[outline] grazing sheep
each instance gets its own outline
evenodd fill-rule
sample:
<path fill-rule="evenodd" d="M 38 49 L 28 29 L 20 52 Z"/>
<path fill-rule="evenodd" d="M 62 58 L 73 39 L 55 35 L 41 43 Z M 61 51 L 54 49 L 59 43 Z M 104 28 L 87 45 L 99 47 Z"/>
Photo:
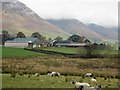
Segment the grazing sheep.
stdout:
<path fill-rule="evenodd" d="M 35 73 L 35 76 L 39 76 L 39 73 Z"/>
<path fill-rule="evenodd" d="M 92 77 L 91 80 L 93 82 L 97 82 L 97 80 L 96 79 Z"/>
<path fill-rule="evenodd" d="M 81 83 L 76 81 L 72 81 L 72 84 L 76 86 L 74 87 L 79 90 L 85 90 L 81 88 L 84 88 L 82 87 L 86 88 L 91 86 L 87 83 Z"/>
<path fill-rule="evenodd" d="M 59 78 L 60 74 L 59 72 L 53 72 L 46 74 L 53 77 L 54 76 L 58 76 Z"/>
<path fill-rule="evenodd" d="M 49 73 L 46 75 L 53 76 L 51 75 L 53 74 Z"/>
<path fill-rule="evenodd" d="M 87 73 L 86 72 L 85 77 L 92 77 L 94 75 L 91 73 Z"/>
<path fill-rule="evenodd" d="M 96 87 L 89 87 L 91 86 L 87 83 L 82 83 L 76 82 L 75 84 L 75 88 L 78 90 L 101 90 L 101 85 L 99 85 Z M 76 86 L 77 86 L 77 87 L 76 88 Z"/>

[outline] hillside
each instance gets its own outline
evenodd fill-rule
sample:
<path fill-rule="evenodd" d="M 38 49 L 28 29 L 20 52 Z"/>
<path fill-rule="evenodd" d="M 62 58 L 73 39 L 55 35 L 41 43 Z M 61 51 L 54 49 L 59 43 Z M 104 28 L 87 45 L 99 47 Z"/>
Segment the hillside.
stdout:
<path fill-rule="evenodd" d="M 84 36 L 91 39 L 97 40 L 101 39 L 99 40 L 103 40 L 108 39 L 106 37 L 92 30 L 91 30 L 84 24 L 78 20 L 74 19 L 61 19 L 59 20 L 51 19 L 46 20 L 50 23 L 55 25 L 60 28 L 66 32 L 70 33 L 71 34 L 77 34 L 81 36 Z"/>
<path fill-rule="evenodd" d="M 117 40 L 118 38 L 118 31 L 117 27 L 110 27 L 112 28 L 105 27 L 92 23 L 91 23 L 87 25 L 89 29 L 90 27 L 90 30 L 95 31 L 95 32 L 104 36 L 110 39 L 112 39 Z"/>
<path fill-rule="evenodd" d="M 2 15 L 2 29 L 6 29 L 7 30 L 12 34 L 16 34 L 18 32 L 23 32 L 28 36 L 30 36 L 32 32 L 38 32 L 43 35 L 47 37 L 51 37 L 54 38 L 59 35 L 60 36 L 64 37 L 62 38 L 67 38 L 70 34 L 67 33 L 53 25 L 49 23 L 45 20 L 43 19 L 39 16 L 33 11 L 24 4 L 16 0 L 13 0 L 13 2 L 3 2 L 2 7 L 2 11 L 0 11 L 0 15 Z M 8 1 L 10 0 L 6 0 Z"/>

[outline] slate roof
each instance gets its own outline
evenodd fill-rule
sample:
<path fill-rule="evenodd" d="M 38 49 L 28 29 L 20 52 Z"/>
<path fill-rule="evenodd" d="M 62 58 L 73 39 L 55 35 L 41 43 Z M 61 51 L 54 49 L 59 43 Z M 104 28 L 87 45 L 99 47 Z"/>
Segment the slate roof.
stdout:
<path fill-rule="evenodd" d="M 16 39 L 5 41 L 8 43 L 27 43 L 32 42 L 30 43 L 40 42 L 40 40 L 36 38 L 14 38 Z"/>

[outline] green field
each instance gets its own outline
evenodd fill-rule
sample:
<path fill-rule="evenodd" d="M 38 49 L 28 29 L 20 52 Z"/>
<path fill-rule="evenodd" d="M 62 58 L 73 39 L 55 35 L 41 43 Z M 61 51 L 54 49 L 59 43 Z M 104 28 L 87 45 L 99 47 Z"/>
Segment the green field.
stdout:
<path fill-rule="evenodd" d="M 67 76 L 53 77 L 45 75 L 41 75 L 37 77 L 38 76 L 33 75 L 29 78 L 28 79 L 28 75 L 20 76 L 21 75 L 16 75 L 16 77 L 11 77 L 11 75 L 9 74 L 3 74 L 2 77 L 2 82 L 3 88 L 74 88 L 74 85 L 71 85 L 71 81 L 74 80 L 76 80 L 82 82 L 86 82 L 90 84 L 91 86 L 95 86 L 96 84 L 100 84 L 104 87 L 105 87 L 109 84 L 108 88 L 118 88 L 118 80 L 113 78 L 111 79 L 112 78 L 107 78 L 107 80 L 103 80 L 105 79 L 103 78 L 98 77 L 96 78 L 97 82 L 92 82 L 91 83 L 90 78 L 83 78 L 79 76 Z"/>
<path fill-rule="evenodd" d="M 2 58 L 17 57 L 23 57 L 38 56 L 43 56 L 48 54 L 34 52 L 25 50 L 22 48 L 18 48 L 4 47 L 0 47 L 0 51 L 2 48 Z M 71 54 L 85 54 L 85 52 L 86 52 L 84 48 L 73 48 L 65 47 L 67 48 L 63 47 L 52 47 L 48 48 L 39 48 L 45 50 L 58 52 L 62 53 Z M 120 53 L 120 51 L 114 50 L 110 51 L 102 50 L 97 50 L 94 52 L 98 52 L 102 54 L 107 54 L 105 53 L 110 54 L 116 54 Z"/>
<path fill-rule="evenodd" d="M 16 48 L 6 47 L 2 47 L 2 58 L 16 57 L 24 57 L 37 56 L 42 56 L 46 55 L 46 54 L 34 52 L 25 50 L 22 48 Z"/>

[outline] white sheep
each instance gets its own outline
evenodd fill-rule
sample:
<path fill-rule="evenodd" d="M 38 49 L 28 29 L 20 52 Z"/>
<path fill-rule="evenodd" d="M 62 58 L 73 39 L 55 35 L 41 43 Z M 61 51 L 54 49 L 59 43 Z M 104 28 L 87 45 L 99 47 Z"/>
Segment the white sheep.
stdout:
<path fill-rule="evenodd" d="M 94 75 L 91 73 L 87 73 L 86 72 L 85 77 L 92 77 Z"/>
<path fill-rule="evenodd" d="M 49 73 L 46 75 L 53 76 L 51 75 L 53 74 Z"/>
<path fill-rule="evenodd" d="M 87 83 L 81 83 L 76 81 L 72 81 L 72 84 L 74 84 L 76 89 L 85 90 L 81 88 L 87 88 L 91 86 Z"/>
<path fill-rule="evenodd" d="M 39 73 L 35 73 L 35 76 L 39 76 Z"/>
<path fill-rule="evenodd" d="M 54 76 L 58 76 L 59 78 L 60 74 L 59 72 L 53 72 L 46 74 L 53 77 Z"/>
<path fill-rule="evenodd" d="M 92 77 L 91 80 L 93 82 L 97 82 L 97 80 L 96 79 Z"/>
<path fill-rule="evenodd" d="M 101 85 L 99 85 L 96 87 L 89 87 L 91 86 L 87 83 L 82 83 L 75 81 L 73 81 L 72 84 L 74 84 L 76 89 L 79 90 L 101 90 Z"/>

